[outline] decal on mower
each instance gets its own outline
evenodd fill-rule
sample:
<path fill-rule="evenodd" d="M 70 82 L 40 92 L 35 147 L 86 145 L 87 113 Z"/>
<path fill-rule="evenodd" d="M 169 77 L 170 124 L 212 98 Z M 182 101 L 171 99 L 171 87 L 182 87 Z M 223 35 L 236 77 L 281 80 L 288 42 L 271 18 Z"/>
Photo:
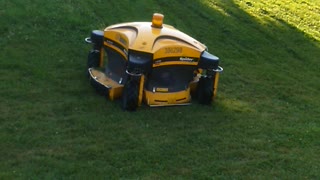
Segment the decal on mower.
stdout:
<path fill-rule="evenodd" d="M 193 62 L 194 62 L 194 59 L 193 58 L 185 57 L 180 57 L 180 61 Z"/>
<path fill-rule="evenodd" d="M 169 90 L 169 88 L 162 88 L 158 87 L 154 90 L 157 92 L 168 92 Z"/>
<path fill-rule="evenodd" d="M 165 54 L 171 54 L 182 53 L 182 47 L 168 47 L 170 48 L 165 48 Z"/>

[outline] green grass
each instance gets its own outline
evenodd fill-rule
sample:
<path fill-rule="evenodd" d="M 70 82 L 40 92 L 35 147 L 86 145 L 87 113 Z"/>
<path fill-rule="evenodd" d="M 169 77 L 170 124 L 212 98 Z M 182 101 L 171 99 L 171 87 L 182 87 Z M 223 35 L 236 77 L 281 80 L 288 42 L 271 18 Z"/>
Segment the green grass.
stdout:
<path fill-rule="evenodd" d="M 2 0 L 0 4 L 0 173 L 0 179 L 54 179 L 58 178 L 151 179 L 208 179 L 215 178 L 232 179 L 267 179 L 271 178 L 288 179 L 316 179 L 320 177 L 320 140 L 320 84 L 319 62 L 320 52 L 320 17 L 319 0 L 307 0 L 259 1 L 247 0 L 151 1 L 121 1 L 25 0 Z M 90 47 L 82 41 L 94 29 L 100 29 L 115 23 L 130 21 L 150 21 L 153 12 L 159 12 L 165 14 L 165 22 L 191 35 L 208 46 L 210 52 L 220 57 L 225 72 L 221 75 L 217 100 L 212 106 L 202 106 L 195 103 L 191 106 L 163 108 L 151 108 L 143 106 L 137 112 L 131 113 L 121 111 L 119 102 L 111 102 L 96 94 L 85 77 L 86 57 Z"/>

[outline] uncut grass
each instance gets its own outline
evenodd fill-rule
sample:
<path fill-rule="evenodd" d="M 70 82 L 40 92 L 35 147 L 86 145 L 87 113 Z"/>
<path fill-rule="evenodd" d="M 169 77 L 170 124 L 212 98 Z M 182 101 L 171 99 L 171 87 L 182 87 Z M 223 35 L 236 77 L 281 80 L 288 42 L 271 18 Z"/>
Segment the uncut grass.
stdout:
<path fill-rule="evenodd" d="M 107 4 L 95 2 L 51 1 L 15 1 L 0 2 L 1 44 L 0 58 L 1 66 L 0 105 L 1 121 L 0 176 L 4 178 L 22 177 L 37 178 L 89 177 L 140 178 L 192 177 L 196 178 L 221 177 L 226 178 L 247 177 L 314 178 L 319 176 L 319 160 L 314 156 L 320 152 L 318 139 L 319 131 L 319 76 L 317 59 L 319 55 L 319 37 L 315 30 L 307 26 L 297 29 L 297 21 L 286 22 L 282 11 L 273 14 L 271 9 L 267 9 L 269 14 L 255 14 L 261 4 L 251 1 L 245 4 L 241 1 L 216 1 L 210 9 L 204 5 L 214 1 L 183 1 L 186 6 L 181 6 L 182 1 L 174 1 L 169 4 L 164 1 L 147 1 L 153 6 L 144 6 L 146 2 L 112 1 Z M 153 12 L 165 13 L 165 22 L 173 25 L 207 44 L 209 51 L 221 57 L 221 65 L 226 69 L 221 78 L 217 101 L 211 106 L 201 106 L 195 103 L 191 106 L 152 109 L 144 106 L 134 113 L 122 112 L 119 102 L 110 102 L 95 93 L 87 81 L 85 75 L 86 55 L 90 47 L 83 43 L 83 38 L 89 35 L 92 29 L 103 28 L 107 25 L 125 21 L 149 21 Z M 310 24 L 317 22 L 316 6 L 310 2 Z M 302 15 L 306 9 L 301 9 L 296 18 Z M 285 6 L 292 11 L 295 6 Z"/>

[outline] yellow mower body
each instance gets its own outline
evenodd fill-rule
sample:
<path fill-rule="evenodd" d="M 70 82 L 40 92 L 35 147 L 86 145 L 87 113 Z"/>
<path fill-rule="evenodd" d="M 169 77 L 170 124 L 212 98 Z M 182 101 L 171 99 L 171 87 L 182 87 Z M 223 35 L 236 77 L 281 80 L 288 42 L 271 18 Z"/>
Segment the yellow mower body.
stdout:
<path fill-rule="evenodd" d="M 108 96 L 112 100 L 122 98 L 122 107 L 126 110 L 134 110 L 144 102 L 146 104 L 150 106 L 160 106 L 183 105 L 191 103 L 191 93 L 196 95 L 192 97 L 200 98 L 200 103 L 209 105 L 216 95 L 218 85 L 219 73 L 223 70 L 219 65 L 219 58 L 207 52 L 207 47 L 195 39 L 169 25 L 163 24 L 163 15 L 155 13 L 152 18 L 152 22 L 137 22 L 123 23 L 109 26 L 102 31 L 96 30 L 91 32 L 91 37 L 85 40 L 93 44 L 93 48 L 90 52 L 88 58 L 88 72 L 92 85 L 101 93 Z"/>

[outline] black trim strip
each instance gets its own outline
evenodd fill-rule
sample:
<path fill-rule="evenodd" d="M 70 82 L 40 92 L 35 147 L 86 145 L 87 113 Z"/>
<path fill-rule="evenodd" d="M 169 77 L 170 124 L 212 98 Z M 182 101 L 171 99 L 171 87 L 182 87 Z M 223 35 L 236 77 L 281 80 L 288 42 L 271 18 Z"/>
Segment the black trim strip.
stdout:
<path fill-rule="evenodd" d="M 169 102 L 166 100 L 153 100 L 156 102 Z"/>
<path fill-rule="evenodd" d="M 199 58 L 191 57 L 184 57 L 178 56 L 176 57 L 168 57 L 155 59 L 153 60 L 153 64 L 156 64 L 166 62 L 184 61 L 185 62 L 199 62 Z"/>

